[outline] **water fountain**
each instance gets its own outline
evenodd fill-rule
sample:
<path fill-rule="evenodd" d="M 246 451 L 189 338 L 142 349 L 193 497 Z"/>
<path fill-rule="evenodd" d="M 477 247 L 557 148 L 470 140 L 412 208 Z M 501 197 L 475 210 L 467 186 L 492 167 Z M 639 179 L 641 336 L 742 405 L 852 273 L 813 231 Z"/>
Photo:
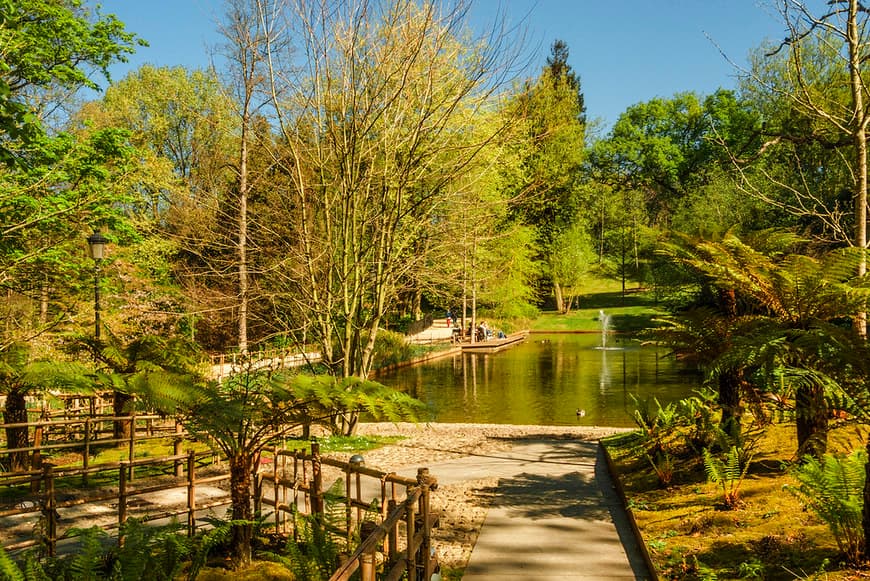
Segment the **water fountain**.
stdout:
<path fill-rule="evenodd" d="M 600 349 L 604 350 L 607 349 L 607 337 L 609 329 L 610 316 L 606 314 L 603 310 L 599 310 L 599 318 L 601 329 L 601 342 Z"/>

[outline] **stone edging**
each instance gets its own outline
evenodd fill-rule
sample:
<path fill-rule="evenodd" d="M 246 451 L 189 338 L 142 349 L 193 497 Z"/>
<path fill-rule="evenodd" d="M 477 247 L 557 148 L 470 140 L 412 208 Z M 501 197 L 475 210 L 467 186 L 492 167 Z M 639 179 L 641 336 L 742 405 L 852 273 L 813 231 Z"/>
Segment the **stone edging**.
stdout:
<path fill-rule="evenodd" d="M 624 509 L 634 536 L 638 545 L 640 552 L 649 572 L 651 581 L 659 581 L 659 577 L 656 569 L 652 561 L 651 556 L 633 514 L 632 510 L 628 507 L 626 495 L 617 471 L 609 452 L 606 447 L 599 440 L 599 447 L 604 455 L 608 470 L 616 492 Z"/>

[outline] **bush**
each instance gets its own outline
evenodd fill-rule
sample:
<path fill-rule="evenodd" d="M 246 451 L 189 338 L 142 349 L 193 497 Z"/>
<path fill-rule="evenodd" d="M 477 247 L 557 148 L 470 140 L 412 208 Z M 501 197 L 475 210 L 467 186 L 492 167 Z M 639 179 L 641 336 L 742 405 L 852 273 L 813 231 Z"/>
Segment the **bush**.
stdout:
<path fill-rule="evenodd" d="M 415 354 L 415 346 L 408 343 L 404 335 L 395 332 L 384 330 L 378 332 L 375 343 L 373 361 L 373 368 L 378 369 L 412 359 Z"/>
<path fill-rule="evenodd" d="M 850 562 L 856 564 L 860 562 L 861 550 L 864 543 L 862 524 L 863 492 L 867 455 L 863 449 L 859 449 L 844 457 L 827 454 L 820 460 L 810 456 L 806 457 L 803 463 L 792 470 L 792 474 L 799 481 L 799 486 L 785 486 L 786 489 L 800 499 L 803 504 L 814 512 L 827 524 L 835 538 L 839 548 Z"/>

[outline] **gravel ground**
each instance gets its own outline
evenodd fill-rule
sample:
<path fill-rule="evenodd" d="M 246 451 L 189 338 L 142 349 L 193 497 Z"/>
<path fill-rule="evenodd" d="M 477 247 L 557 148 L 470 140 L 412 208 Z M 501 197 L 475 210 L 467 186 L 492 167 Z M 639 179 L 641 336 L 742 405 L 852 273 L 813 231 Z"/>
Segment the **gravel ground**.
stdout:
<path fill-rule="evenodd" d="M 366 466 L 385 471 L 396 471 L 404 467 L 427 467 L 433 464 L 462 457 L 471 453 L 484 454 L 510 450 L 515 442 L 522 439 L 597 439 L 621 430 L 610 428 L 571 426 L 532 426 L 528 425 L 367 423 L 359 426 L 358 435 L 401 436 L 405 438 L 396 444 L 365 452 Z M 439 486 L 432 496 L 432 508 L 440 512 L 440 526 L 432 532 L 439 562 L 445 567 L 462 570 L 467 564 L 499 480 L 493 477 Z"/>

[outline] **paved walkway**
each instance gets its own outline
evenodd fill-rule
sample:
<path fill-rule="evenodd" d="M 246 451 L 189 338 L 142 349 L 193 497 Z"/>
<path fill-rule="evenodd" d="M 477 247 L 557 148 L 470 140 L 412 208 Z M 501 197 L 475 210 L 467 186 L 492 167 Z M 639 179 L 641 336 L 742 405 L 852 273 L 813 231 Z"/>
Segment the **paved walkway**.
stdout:
<path fill-rule="evenodd" d="M 489 510 L 463 579 L 470 581 L 484 581 L 510 579 L 549 580 L 641 580 L 650 578 L 623 508 L 615 492 L 597 442 L 569 440 L 530 440 L 516 443 L 511 451 L 492 455 L 469 456 L 429 466 L 430 472 L 441 484 L 493 476 L 499 477 L 495 499 Z"/>

